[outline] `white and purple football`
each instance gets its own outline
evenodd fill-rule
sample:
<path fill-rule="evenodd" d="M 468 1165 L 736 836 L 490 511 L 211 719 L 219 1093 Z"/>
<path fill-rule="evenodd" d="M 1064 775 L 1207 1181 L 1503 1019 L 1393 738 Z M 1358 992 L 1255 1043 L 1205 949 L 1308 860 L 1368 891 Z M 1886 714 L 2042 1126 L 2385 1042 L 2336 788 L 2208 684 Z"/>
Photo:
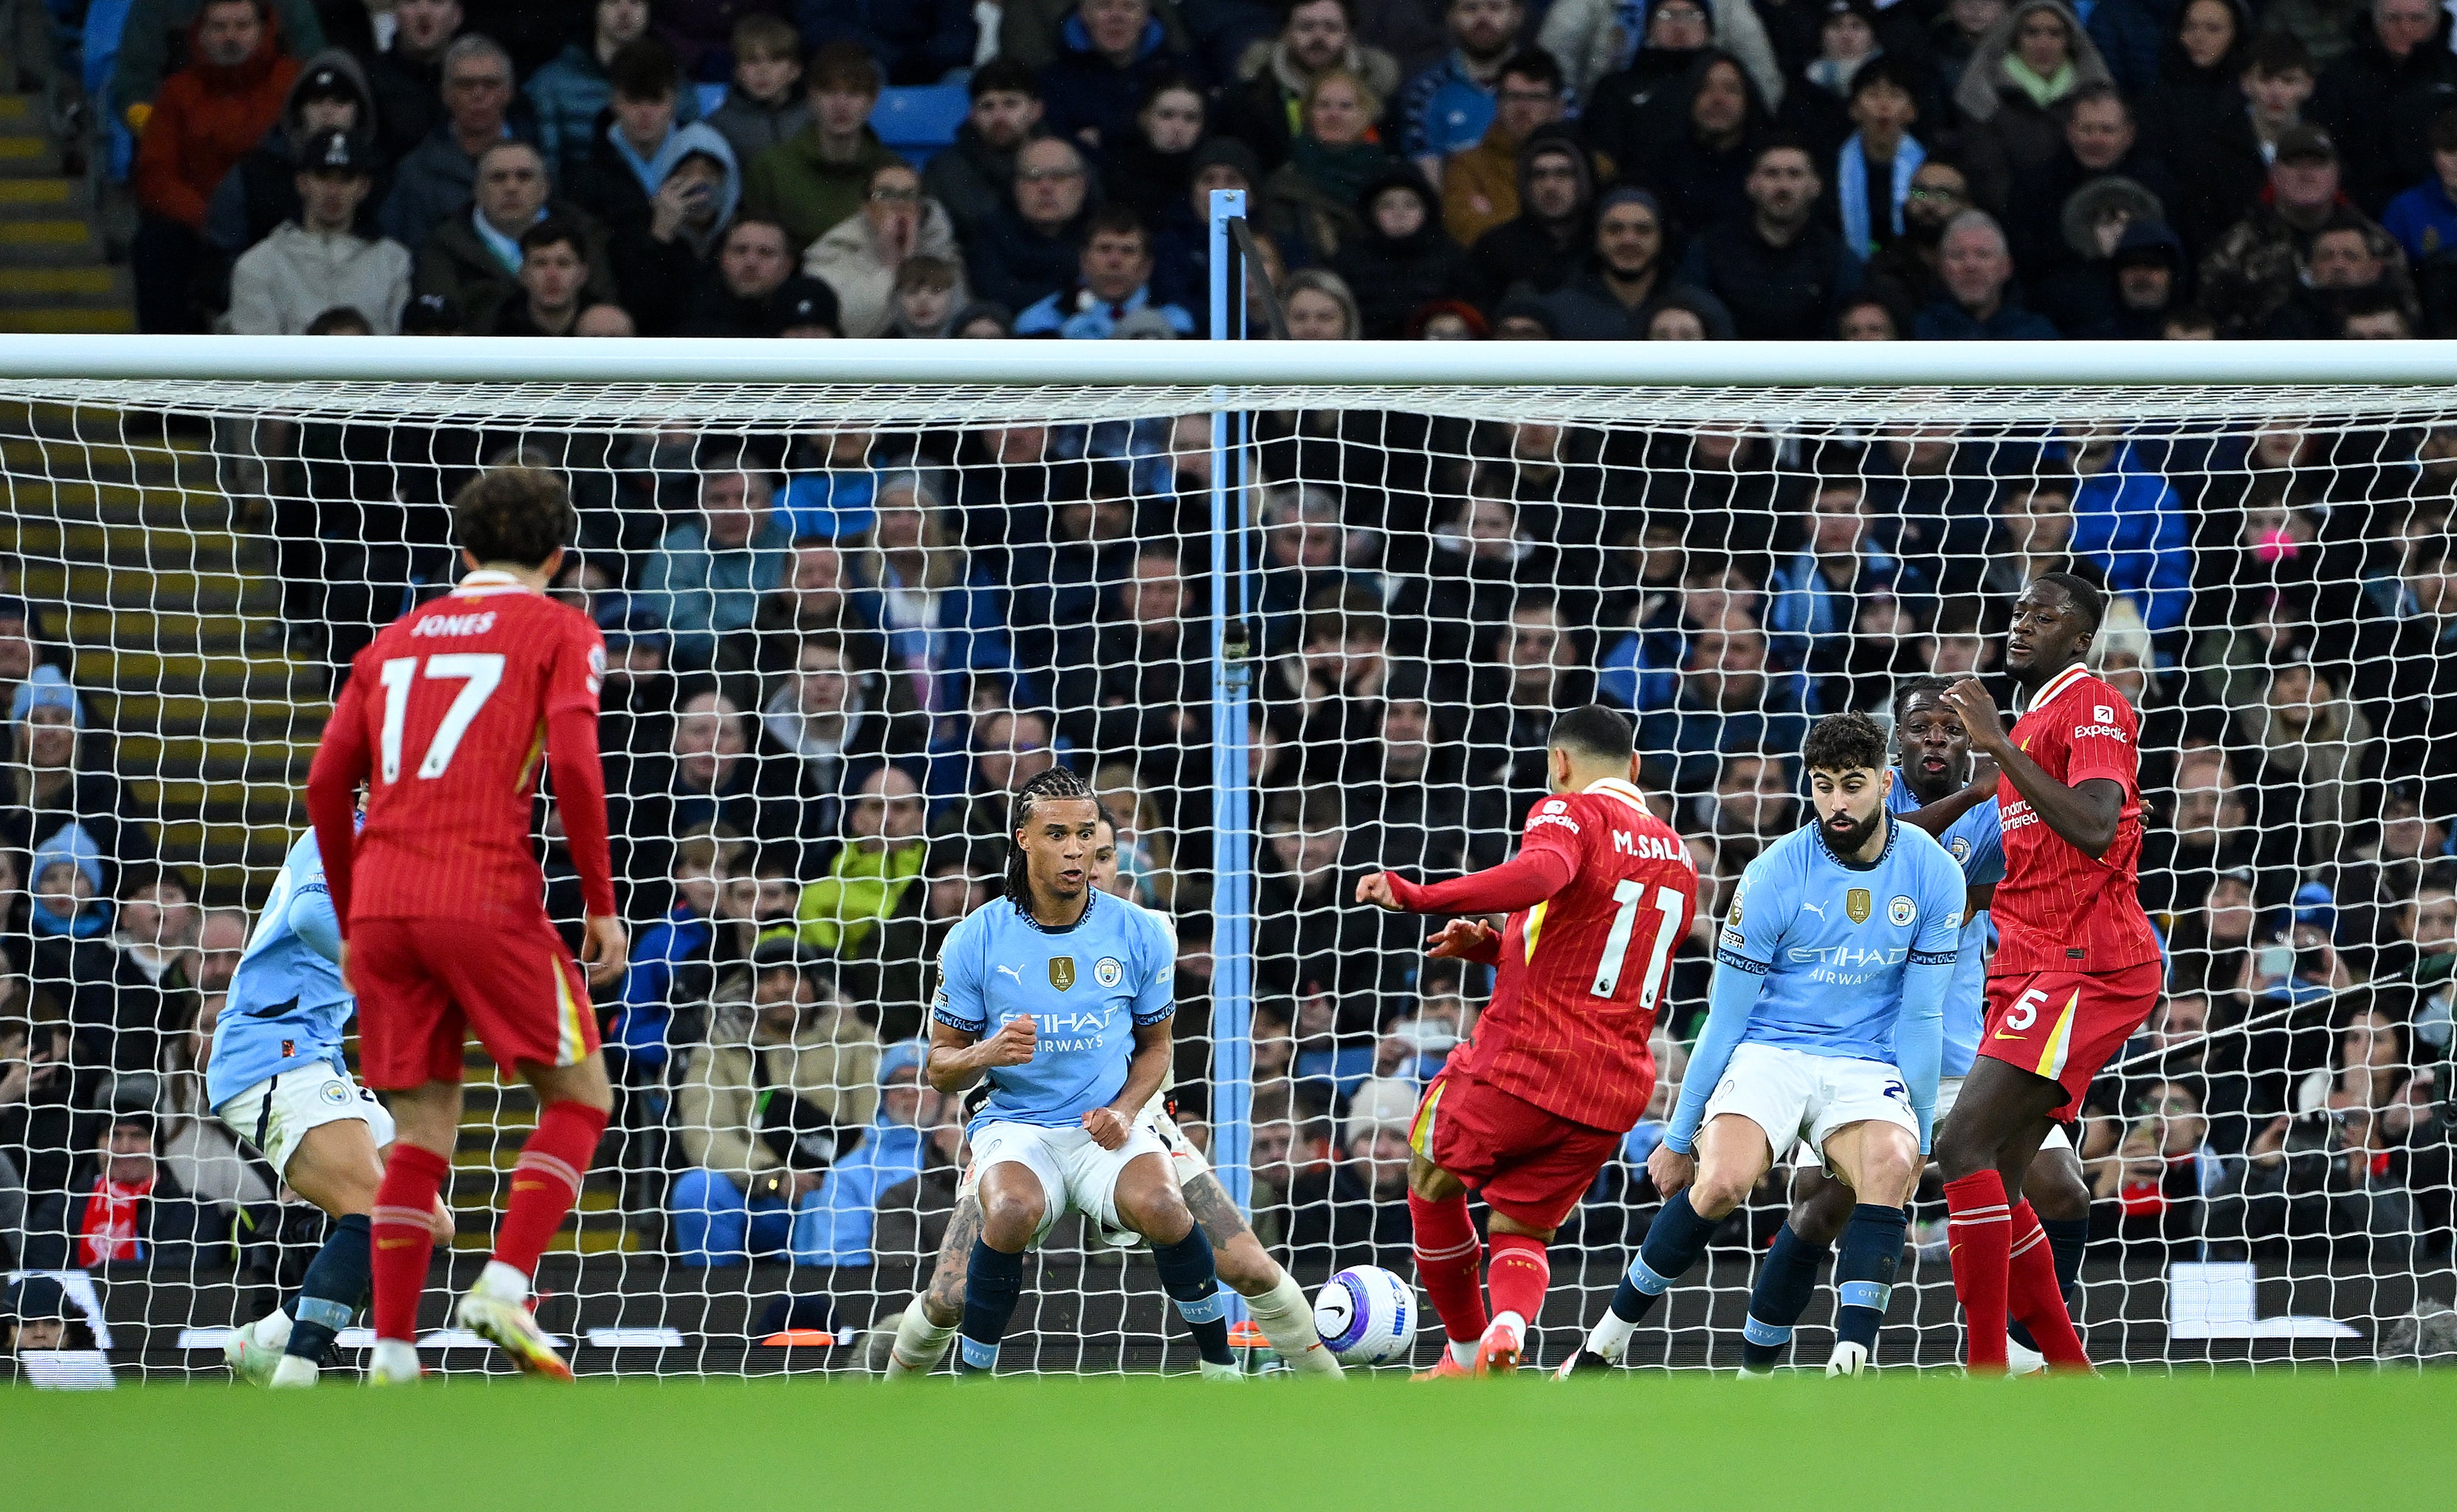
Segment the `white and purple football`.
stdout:
<path fill-rule="evenodd" d="M 1318 1292 L 1313 1308 L 1314 1323 L 1325 1346 L 1346 1366 L 1373 1366 L 1407 1361 L 1414 1345 L 1418 1314 L 1417 1298 L 1410 1283 L 1387 1269 L 1367 1265 L 1341 1270 Z"/>

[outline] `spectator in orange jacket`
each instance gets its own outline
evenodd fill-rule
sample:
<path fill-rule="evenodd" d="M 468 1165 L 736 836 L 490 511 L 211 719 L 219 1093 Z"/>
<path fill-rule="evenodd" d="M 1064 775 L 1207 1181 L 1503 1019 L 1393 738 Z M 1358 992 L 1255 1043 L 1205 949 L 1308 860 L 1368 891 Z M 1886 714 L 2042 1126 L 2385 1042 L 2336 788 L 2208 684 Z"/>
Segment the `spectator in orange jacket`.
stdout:
<path fill-rule="evenodd" d="M 208 0 L 199 10 L 191 32 L 190 63 L 164 81 L 139 143 L 133 182 L 141 216 L 131 254 L 140 329 L 149 333 L 201 331 L 207 326 L 197 296 L 200 288 L 217 287 L 201 232 L 211 196 L 224 175 L 277 121 L 299 65 L 279 50 L 276 24 L 262 0 Z"/>

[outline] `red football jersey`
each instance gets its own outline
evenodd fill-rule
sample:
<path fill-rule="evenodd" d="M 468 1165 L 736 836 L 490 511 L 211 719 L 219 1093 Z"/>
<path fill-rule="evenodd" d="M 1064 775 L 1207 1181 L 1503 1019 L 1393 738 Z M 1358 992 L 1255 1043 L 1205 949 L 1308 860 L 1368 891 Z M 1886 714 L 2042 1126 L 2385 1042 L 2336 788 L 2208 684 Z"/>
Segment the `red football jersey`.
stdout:
<path fill-rule="evenodd" d="M 2119 692 L 2077 664 L 2051 678 L 2009 733 L 2013 743 L 2051 777 L 2070 786 L 2100 777 L 2120 782 L 2124 797 L 2114 842 L 2099 860 L 2089 859 L 2042 821 L 2007 777 L 1998 789 L 2006 875 L 1994 890 L 1991 913 L 2000 938 L 1987 973 L 1996 977 L 2045 970 L 2108 972 L 2160 959 L 2158 944 L 2137 895 L 2137 869 L 2142 838 L 2137 713 Z"/>
<path fill-rule="evenodd" d="M 532 806 L 543 763 L 551 760 L 564 825 L 591 915 L 614 913 L 603 782 L 594 735 L 605 658 L 603 637 L 585 616 L 501 573 L 475 570 L 451 593 L 415 609 L 385 629 L 356 656 L 311 770 L 309 797 L 338 911 L 344 922 L 357 918 L 539 916 L 544 885 L 532 836 Z M 366 822 L 352 841 L 345 797 L 361 778 L 367 782 Z"/>
<path fill-rule="evenodd" d="M 1589 1127 L 1622 1132 L 1638 1123 L 1654 1090 L 1656 1068 L 1649 1046 L 1660 1000 L 1670 979 L 1672 955 L 1687 933 L 1696 907 L 1697 880 L 1692 859 L 1679 835 L 1647 810 L 1641 793 L 1628 782 L 1607 779 L 1579 794 L 1549 797 L 1535 803 L 1524 827 L 1520 856 L 1546 849 L 1563 853 L 1574 866 L 1570 881 L 1548 900 L 1506 918 L 1493 998 L 1453 1063 L 1548 1111 Z"/>

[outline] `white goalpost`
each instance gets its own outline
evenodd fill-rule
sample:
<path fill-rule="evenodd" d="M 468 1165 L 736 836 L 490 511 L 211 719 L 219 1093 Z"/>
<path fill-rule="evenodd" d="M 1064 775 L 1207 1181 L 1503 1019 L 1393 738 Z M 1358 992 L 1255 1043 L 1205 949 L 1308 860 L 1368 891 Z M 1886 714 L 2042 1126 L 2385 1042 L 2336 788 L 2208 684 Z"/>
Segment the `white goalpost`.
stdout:
<path fill-rule="evenodd" d="M 609 636 L 604 747 L 633 973 L 598 1001 L 622 1100 L 579 1210 L 540 1274 L 540 1315 L 588 1374 L 857 1373 L 928 1271 L 954 1195 L 959 1110 L 910 1084 L 938 939 L 998 886 L 1006 793 L 1054 762 L 1083 773 L 1117 820 L 1124 888 L 1179 923 L 1177 1108 L 1267 1245 L 1309 1288 L 1358 1262 L 1410 1274 L 1404 1185 L 1408 1110 L 1491 986 L 1421 955 L 1426 923 L 1352 902 L 1367 869 L 1454 876 L 1514 851 L 1555 712 L 1600 700 L 1634 718 L 1649 793 L 1701 863 L 1701 925 L 1674 956 L 1659 1036 L 1668 1089 L 1703 1014 L 1713 927 L 1746 860 L 1801 821 L 1797 746 L 1818 714 L 1890 711 L 1912 677 L 1997 673 L 2005 610 L 2029 575 L 2070 568 L 2110 590 L 2093 663 L 2143 712 L 2143 889 L 2169 958 L 2160 1012 L 2096 1087 L 2076 1133 L 2094 1200 L 2075 1313 L 2096 1358 L 2133 1366 L 2321 1365 L 2455 1356 L 2457 830 L 2457 356 L 2444 343 L 1420 343 L 608 341 L 15 337 L 0 352 L 0 678 L 13 699 L 0 776 L 0 1261 L 65 1274 L 120 1375 L 217 1374 L 219 1330 L 269 1309 L 319 1243 L 322 1223 L 204 1108 L 199 1063 L 236 953 L 304 818 L 298 793 L 347 655 L 454 572 L 446 504 L 482 466 L 542 466 L 569 484 L 582 531 L 558 590 Z M 1145 1256 L 1063 1228 L 1027 1273 L 1008 1368 L 1100 1373 L 1191 1368 Z M 442 1330 L 446 1289 L 474 1275 L 532 1108 L 477 1054 L 450 1191 L 463 1235 L 426 1297 L 431 1368 L 485 1370 L 487 1356 Z M 1560 1235 L 1534 1357 L 1550 1364 L 1600 1311 L 1654 1213 L 1639 1128 Z M 1631 1346 L 1640 1367 L 1733 1366 L 1751 1266 L 1785 1212 L 1779 1173 Z M 1950 1366 L 1960 1341 L 1933 1181 L 1920 1197 L 1879 1360 Z M 102 1253 L 80 1224 L 126 1115 L 142 1113 L 159 1223 L 134 1255 Z M 578 912 L 548 803 L 539 832 L 550 911 Z M 1832 1303 L 1822 1289 L 1798 1351 L 1817 1357 Z"/>

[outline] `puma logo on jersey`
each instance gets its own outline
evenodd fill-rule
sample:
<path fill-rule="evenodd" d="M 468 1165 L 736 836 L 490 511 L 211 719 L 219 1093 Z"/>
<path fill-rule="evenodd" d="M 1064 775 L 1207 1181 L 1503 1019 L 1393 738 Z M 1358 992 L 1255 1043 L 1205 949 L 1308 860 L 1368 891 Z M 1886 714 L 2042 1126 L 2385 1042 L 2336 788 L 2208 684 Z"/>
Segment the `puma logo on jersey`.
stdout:
<path fill-rule="evenodd" d="M 1014 978 L 1021 984 L 1022 981 L 1020 969 L 1014 966 L 1001 964 L 996 967 L 996 972 Z"/>
<path fill-rule="evenodd" d="M 498 615 L 493 611 L 474 613 L 431 615 L 417 622 L 410 632 L 413 638 L 471 635 L 483 634 L 492 631 Z"/>
<path fill-rule="evenodd" d="M 1827 917 L 1822 905 L 1804 901 L 1799 906 L 1805 911 L 1813 913 L 1823 921 Z"/>

